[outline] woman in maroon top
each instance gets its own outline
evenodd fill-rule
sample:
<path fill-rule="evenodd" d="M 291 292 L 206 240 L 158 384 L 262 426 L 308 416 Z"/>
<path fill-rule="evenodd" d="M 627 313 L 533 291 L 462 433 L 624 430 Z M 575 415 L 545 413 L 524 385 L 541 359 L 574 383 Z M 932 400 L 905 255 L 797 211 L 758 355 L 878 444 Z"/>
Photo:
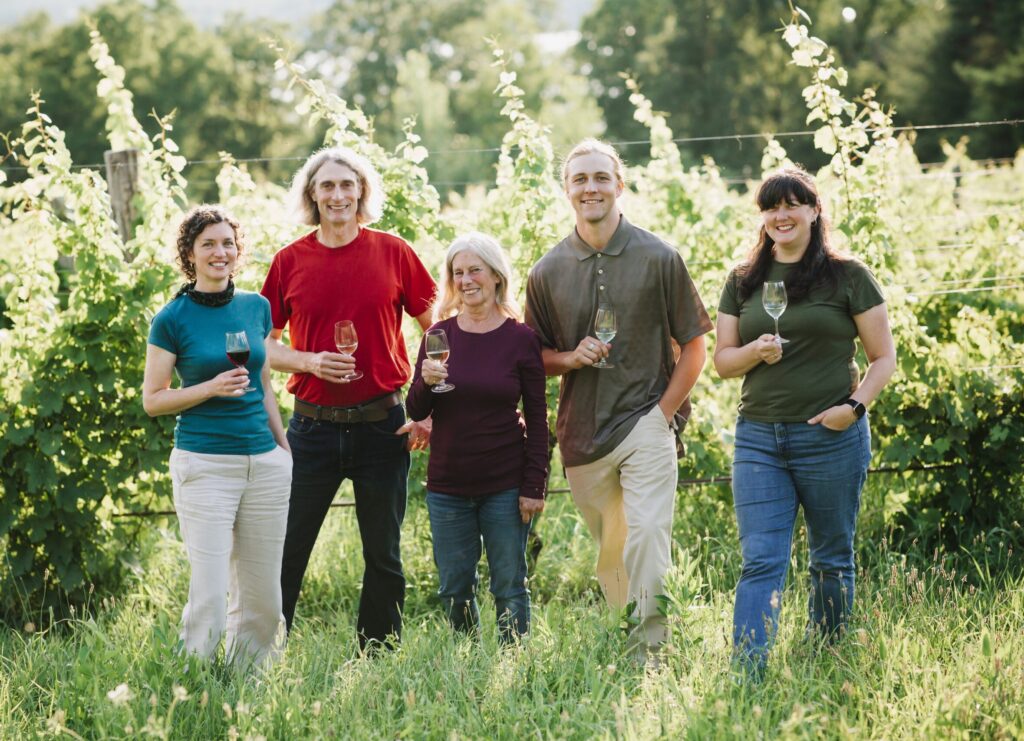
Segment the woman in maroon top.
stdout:
<path fill-rule="evenodd" d="M 445 330 L 451 351 L 447 364 L 427 358 L 422 344 L 406 408 L 412 420 L 433 419 L 427 489 L 435 561 L 439 570 L 439 593 L 452 627 L 467 632 L 475 630 L 480 618 L 475 597 L 482 543 L 487 556 L 501 642 L 512 643 L 529 630 L 530 611 L 525 546 L 532 518 L 543 509 L 548 460 L 545 380 L 539 340 L 530 328 L 519 322 L 520 313 L 509 286 L 511 270 L 508 258 L 496 240 L 476 232 L 457 238 L 446 253 L 445 275 L 435 307 L 433 328 Z M 447 393 L 434 393 L 432 388 L 444 381 L 455 387 Z"/>

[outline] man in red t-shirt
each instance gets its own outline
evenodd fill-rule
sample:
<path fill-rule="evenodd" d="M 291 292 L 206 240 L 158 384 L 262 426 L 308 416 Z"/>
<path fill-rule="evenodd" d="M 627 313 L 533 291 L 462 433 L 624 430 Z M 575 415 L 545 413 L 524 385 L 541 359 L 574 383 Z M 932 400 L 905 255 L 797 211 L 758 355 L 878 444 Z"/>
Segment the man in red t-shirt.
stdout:
<path fill-rule="evenodd" d="M 318 228 L 277 252 L 261 292 L 271 303 L 273 328 L 269 360 L 273 369 L 293 373 L 286 388 L 295 395 L 295 411 L 287 432 L 293 455 L 293 477 L 281 576 L 283 611 L 290 631 L 301 584 L 317 535 L 341 481 L 352 480 L 365 565 L 357 628 L 361 648 L 400 638 L 405 584 L 400 555 L 400 530 L 405 511 L 410 449 L 427 447 L 430 424 L 406 423 L 400 392 L 411 371 L 401 327 L 403 312 L 415 317 L 425 330 L 430 324 L 430 309 L 436 285 L 409 244 L 397 236 L 365 227 L 382 214 L 383 194 L 377 173 L 365 159 L 350 150 L 332 147 L 313 154 L 293 178 L 292 196 L 303 221 Z M 351 319 L 358 334 L 358 345 L 340 353 L 335 342 L 335 323 Z M 279 342 L 284 326 L 289 325 L 290 347 Z"/>

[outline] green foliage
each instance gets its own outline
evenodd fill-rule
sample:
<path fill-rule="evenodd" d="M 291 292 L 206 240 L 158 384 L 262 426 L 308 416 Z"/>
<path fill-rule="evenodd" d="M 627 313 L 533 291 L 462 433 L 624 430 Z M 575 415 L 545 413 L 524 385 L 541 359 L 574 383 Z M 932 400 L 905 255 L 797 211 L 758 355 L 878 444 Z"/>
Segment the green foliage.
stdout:
<path fill-rule="evenodd" d="M 0 482 L 4 494 L 0 508 L 0 532 L 7 540 L 0 612 L 7 617 L 29 608 L 54 607 L 83 601 L 95 584 L 110 589 L 124 572 L 120 559 L 135 537 L 134 528 L 119 525 L 110 515 L 134 502 L 151 502 L 157 493 L 153 476 L 166 454 L 166 431 L 141 412 L 140 393 L 147 311 L 169 282 L 170 271 L 136 244 L 137 260 L 127 267 L 102 179 L 92 170 L 75 171 L 61 131 L 50 122 L 37 99 L 14 147 L 28 170 L 28 179 L 4 191 L 5 208 L 23 242 L 15 257 L 15 279 L 7 299 L 12 328 L 0 345 L 5 371 L 4 404 L 0 419 Z M 154 187 L 139 202 L 149 236 L 158 231 L 159 219 L 182 193 L 162 172 L 170 152 L 163 146 L 144 169 L 143 181 Z M 65 303 L 58 298 L 54 265 L 59 254 L 73 256 L 75 268 Z M 111 106 L 112 131 L 138 132 L 126 118 L 132 114 L 115 104 Z M 124 102 L 116 81 L 119 67 L 108 65 L 105 92 Z M 105 50 L 97 40 L 98 61 L 106 62 Z M 132 143 L 154 149 L 146 139 L 135 137 Z"/>
<path fill-rule="evenodd" d="M 569 496 L 556 494 L 537 524 L 546 543 L 530 585 L 533 596 L 532 632 L 524 647 L 508 651 L 498 646 L 491 596 L 481 589 L 481 638 L 473 641 L 452 633 L 441 618 L 424 505 L 411 503 L 403 546 L 409 582 L 402 650 L 372 658 L 358 657 L 354 628 L 361 566 L 358 528 L 352 510 L 331 511 L 312 559 L 297 619 L 283 660 L 258 677 L 238 674 L 220 662 L 191 661 L 174 653 L 180 606 L 187 592 L 188 562 L 179 539 L 165 532 L 122 598 L 100 600 L 61 626 L 0 628 L 0 738 L 77 734 L 81 738 L 322 738 L 338 734 L 354 738 L 783 738 L 1018 738 L 1024 730 L 1024 669 L 1017 658 L 1024 649 L 1024 584 L 1020 573 L 1020 533 L 1001 531 L 967 544 L 973 556 L 914 548 L 905 554 L 876 539 L 863 541 L 858 578 L 858 606 L 847 638 L 825 650 L 804 641 L 805 593 L 797 586 L 784 592 L 779 640 L 763 684 L 742 684 L 730 672 L 729 617 L 739 558 L 734 528 L 708 499 L 677 517 L 679 544 L 670 576 L 672 638 L 659 667 L 643 669 L 630 660 L 615 614 L 603 609 L 591 569 L 596 550 Z M 801 528 L 793 574 L 807 573 Z"/>
<path fill-rule="evenodd" d="M 284 33 L 283 26 L 231 16 L 215 29 L 192 21 L 175 1 L 145 2 L 138 0 L 101 3 L 85 17 L 60 27 L 49 24 L 41 14 L 0 32 L 0 97 L 6 104 L 0 111 L 0 132 L 14 131 L 20 124 L 20 115 L 33 90 L 45 90 L 47 110 L 58 127 L 67 132 L 66 142 L 75 162 L 82 164 L 103 163 L 103 154 L 114 142 L 103 135 L 103 121 L 107 114 L 106 103 L 95 95 L 98 71 L 90 59 L 90 28 L 97 27 L 122 65 L 123 82 L 132 90 L 139 117 L 156 110 L 162 117 L 176 111 L 181 134 L 177 142 L 191 161 L 212 160 L 214 164 L 196 164 L 189 171 L 194 198 L 213 198 L 217 153 L 225 149 L 242 158 L 263 157 L 270 150 L 282 155 L 304 153 L 313 139 L 302 131 L 299 118 L 279 94 L 280 83 L 274 79 L 274 55 L 263 42 L 263 37 Z M 269 162 L 258 166 L 270 178 L 283 178 L 291 163 Z"/>
<path fill-rule="evenodd" d="M 607 123 L 609 139 L 632 141 L 642 137 L 620 77 L 624 72 L 642 84 L 645 93 L 659 109 L 670 112 L 667 123 L 682 137 L 720 136 L 735 133 L 802 131 L 804 111 L 791 103 L 807 83 L 802 71 L 770 36 L 790 17 L 787 0 L 639 0 L 629 3 L 601 0 L 584 20 L 575 55 L 580 71 L 589 77 Z M 980 3 L 973 0 L 936 1 L 877 0 L 855 3 L 844 0 L 803 0 L 798 3 L 814 20 L 815 36 L 830 40 L 832 53 L 847 69 L 854 89 L 873 87 L 900 111 L 899 125 L 998 120 L 1024 117 L 1024 63 L 1024 6 L 1019 2 Z M 963 133 L 970 136 L 975 157 L 1010 157 L 1023 142 L 1021 127 L 1000 126 L 974 130 L 921 132 L 919 154 L 925 162 L 941 158 L 941 140 Z M 758 150 L 742 140 L 686 143 L 685 152 L 691 162 L 710 154 L 728 173 L 756 173 Z M 792 159 L 816 169 L 827 161 L 809 138 L 785 138 Z M 842 17 L 848 7 L 857 13 L 852 21 Z"/>
<path fill-rule="evenodd" d="M 496 163 L 495 143 L 502 138 L 508 123 L 493 103 L 493 89 L 499 84 L 498 69 L 491 64 L 491 38 L 500 30 L 500 44 L 514 63 L 525 108 L 553 123 L 559 145 L 602 130 L 600 112 L 585 96 L 587 81 L 574 73 L 568 61 L 539 51 L 535 38 L 550 27 L 546 22 L 548 2 L 533 0 L 529 3 L 500 0 L 480 4 L 471 0 L 441 0 L 412 4 L 398 0 L 336 0 L 312 25 L 311 38 L 299 60 L 334 89 L 343 90 L 344 97 L 372 117 L 379 141 L 390 148 L 404 139 L 404 119 L 415 115 L 423 141 L 435 154 L 423 163 L 442 194 L 464 191 L 466 183 L 480 183 Z"/>
<path fill-rule="evenodd" d="M 519 289 L 525 289 L 525 276 L 532 265 L 563 236 L 565 211 L 560 186 L 554 174 L 556 165 L 552 146 L 548 138 L 548 130 L 525 112 L 524 90 L 516 85 L 517 73 L 510 70 L 504 50 L 494 47 L 495 64 L 500 70 L 499 84 L 494 93 L 504 103 L 501 112 L 512 125 L 503 138 L 499 157 L 496 186 L 488 192 L 485 212 L 480 227 L 497 238 L 511 254 L 514 268 L 521 278 Z"/>
<path fill-rule="evenodd" d="M 29 174 L 21 182 L 0 184 L 0 292 L 6 297 L 0 355 L 4 376 L 0 414 L 0 538 L 6 538 L 0 611 L 8 616 L 84 601 L 93 585 L 103 593 L 117 588 L 139 529 L 114 514 L 166 502 L 170 419 L 150 420 L 141 409 L 140 390 L 148 318 L 166 299 L 175 280 L 168 253 L 187 188 L 170 118 L 157 118 L 155 137 L 148 137 L 132 112 L 137 100 L 125 86 L 126 75 L 95 28 L 90 49 L 111 147 L 139 149 L 138 223 L 123 245 L 111 219 L 104 183 L 95 171 L 74 168 L 63 131 L 52 123 L 37 100 L 11 148 Z M 894 138 L 890 112 L 869 91 L 856 101 L 842 93 L 847 76 L 832 51 L 797 17 L 782 30 L 796 69 L 809 76 L 802 94 L 828 166 L 817 175 L 839 244 L 870 265 L 884 286 L 899 353 L 899 372 L 871 410 L 877 466 L 929 470 L 888 478 L 878 502 L 879 523 L 916 535 L 955 539 L 1022 515 L 1024 361 L 1018 250 L 1024 245 L 1018 195 L 1024 181 L 1024 153 L 1010 166 L 983 168 L 969 159 L 962 146 L 948 148 L 944 165 L 930 171 L 920 165 L 908 140 Z M 410 120 L 393 151 L 375 142 L 373 120 L 295 63 L 281 58 L 277 73 L 300 94 L 297 114 L 326 130 L 325 143 L 348 145 L 368 157 L 382 173 L 388 206 L 380 225 L 413 242 L 428 266 L 438 267 L 442 249 L 457 232 L 476 227 L 494 234 L 513 255 L 520 291 L 530 266 L 571 228 L 549 130 L 529 109 L 519 72 L 505 51 L 491 50 L 497 86 L 489 102 L 506 123 L 493 189 L 468 193 L 443 214 L 426 165 L 427 152 Z M 651 159 L 629 169 L 625 209 L 633 222 L 662 234 L 679 247 L 707 304 L 713 308 L 727 271 L 756 237 L 756 214 L 746 195 L 728 186 L 712 159 L 687 168 L 665 117 L 633 81 L 625 81 L 636 124 L 649 136 Z M 284 212 L 285 190 L 260 182 L 224 152 L 216 182 L 222 200 L 240 216 L 249 236 L 239 285 L 258 289 L 274 251 L 303 231 Z M 682 478 L 719 478 L 728 474 L 738 382 L 720 382 L 709 369 L 697 383 Z M 698 495 L 729 519 L 727 488 L 713 485 Z M 761 160 L 766 169 L 789 160 L 781 142 L 770 141 Z M 417 454 L 411 479 L 414 498 L 423 485 L 425 456 Z M 722 587 L 704 580 L 681 593 Z"/>

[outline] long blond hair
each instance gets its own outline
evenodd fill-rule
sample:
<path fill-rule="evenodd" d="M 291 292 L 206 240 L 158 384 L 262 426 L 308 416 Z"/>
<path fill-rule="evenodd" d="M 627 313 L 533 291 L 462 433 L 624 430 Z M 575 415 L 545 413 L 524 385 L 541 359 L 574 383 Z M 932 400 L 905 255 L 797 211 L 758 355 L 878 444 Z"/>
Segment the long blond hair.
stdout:
<path fill-rule="evenodd" d="M 510 261 L 506 253 L 494 238 L 479 232 L 471 232 L 455 239 L 448 249 L 445 260 L 445 273 L 433 310 L 433 318 L 435 322 L 458 314 L 462 307 L 461 292 L 457 289 L 453 272 L 453 261 L 458 254 L 467 250 L 478 256 L 497 278 L 495 298 L 499 311 L 517 321 L 521 321 L 521 310 L 514 297 L 511 285 L 512 270 Z"/>
<path fill-rule="evenodd" d="M 316 226 L 320 224 L 320 214 L 312 190 L 316 174 L 325 163 L 332 162 L 347 167 L 355 173 L 359 181 L 360 195 L 357 210 L 357 224 L 368 225 L 378 220 L 382 216 L 385 197 L 379 174 L 366 158 L 349 149 L 341 147 L 323 148 L 312 154 L 294 176 L 290 190 L 290 198 L 293 208 L 302 224 Z"/>

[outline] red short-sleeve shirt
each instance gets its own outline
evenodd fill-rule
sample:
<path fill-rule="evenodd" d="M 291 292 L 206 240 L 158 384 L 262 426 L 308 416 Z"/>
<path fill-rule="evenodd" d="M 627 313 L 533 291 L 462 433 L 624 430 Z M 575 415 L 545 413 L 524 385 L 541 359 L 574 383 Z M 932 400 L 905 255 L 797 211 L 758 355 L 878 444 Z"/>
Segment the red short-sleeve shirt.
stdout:
<path fill-rule="evenodd" d="M 277 252 L 261 292 L 270 302 L 274 329 L 289 327 L 291 347 L 306 352 L 337 351 L 332 330 L 337 320 L 352 319 L 360 339 L 355 355 L 357 368 L 363 372 L 363 378 L 346 384 L 335 384 L 306 373 L 293 374 L 286 388 L 305 402 L 328 406 L 351 406 L 403 387 L 409 378 L 411 368 L 401 330 L 402 312 L 417 317 L 429 309 L 437 287 L 410 245 L 397 236 L 363 227 L 356 239 L 343 247 L 331 248 L 321 244 L 314 231 Z"/>

